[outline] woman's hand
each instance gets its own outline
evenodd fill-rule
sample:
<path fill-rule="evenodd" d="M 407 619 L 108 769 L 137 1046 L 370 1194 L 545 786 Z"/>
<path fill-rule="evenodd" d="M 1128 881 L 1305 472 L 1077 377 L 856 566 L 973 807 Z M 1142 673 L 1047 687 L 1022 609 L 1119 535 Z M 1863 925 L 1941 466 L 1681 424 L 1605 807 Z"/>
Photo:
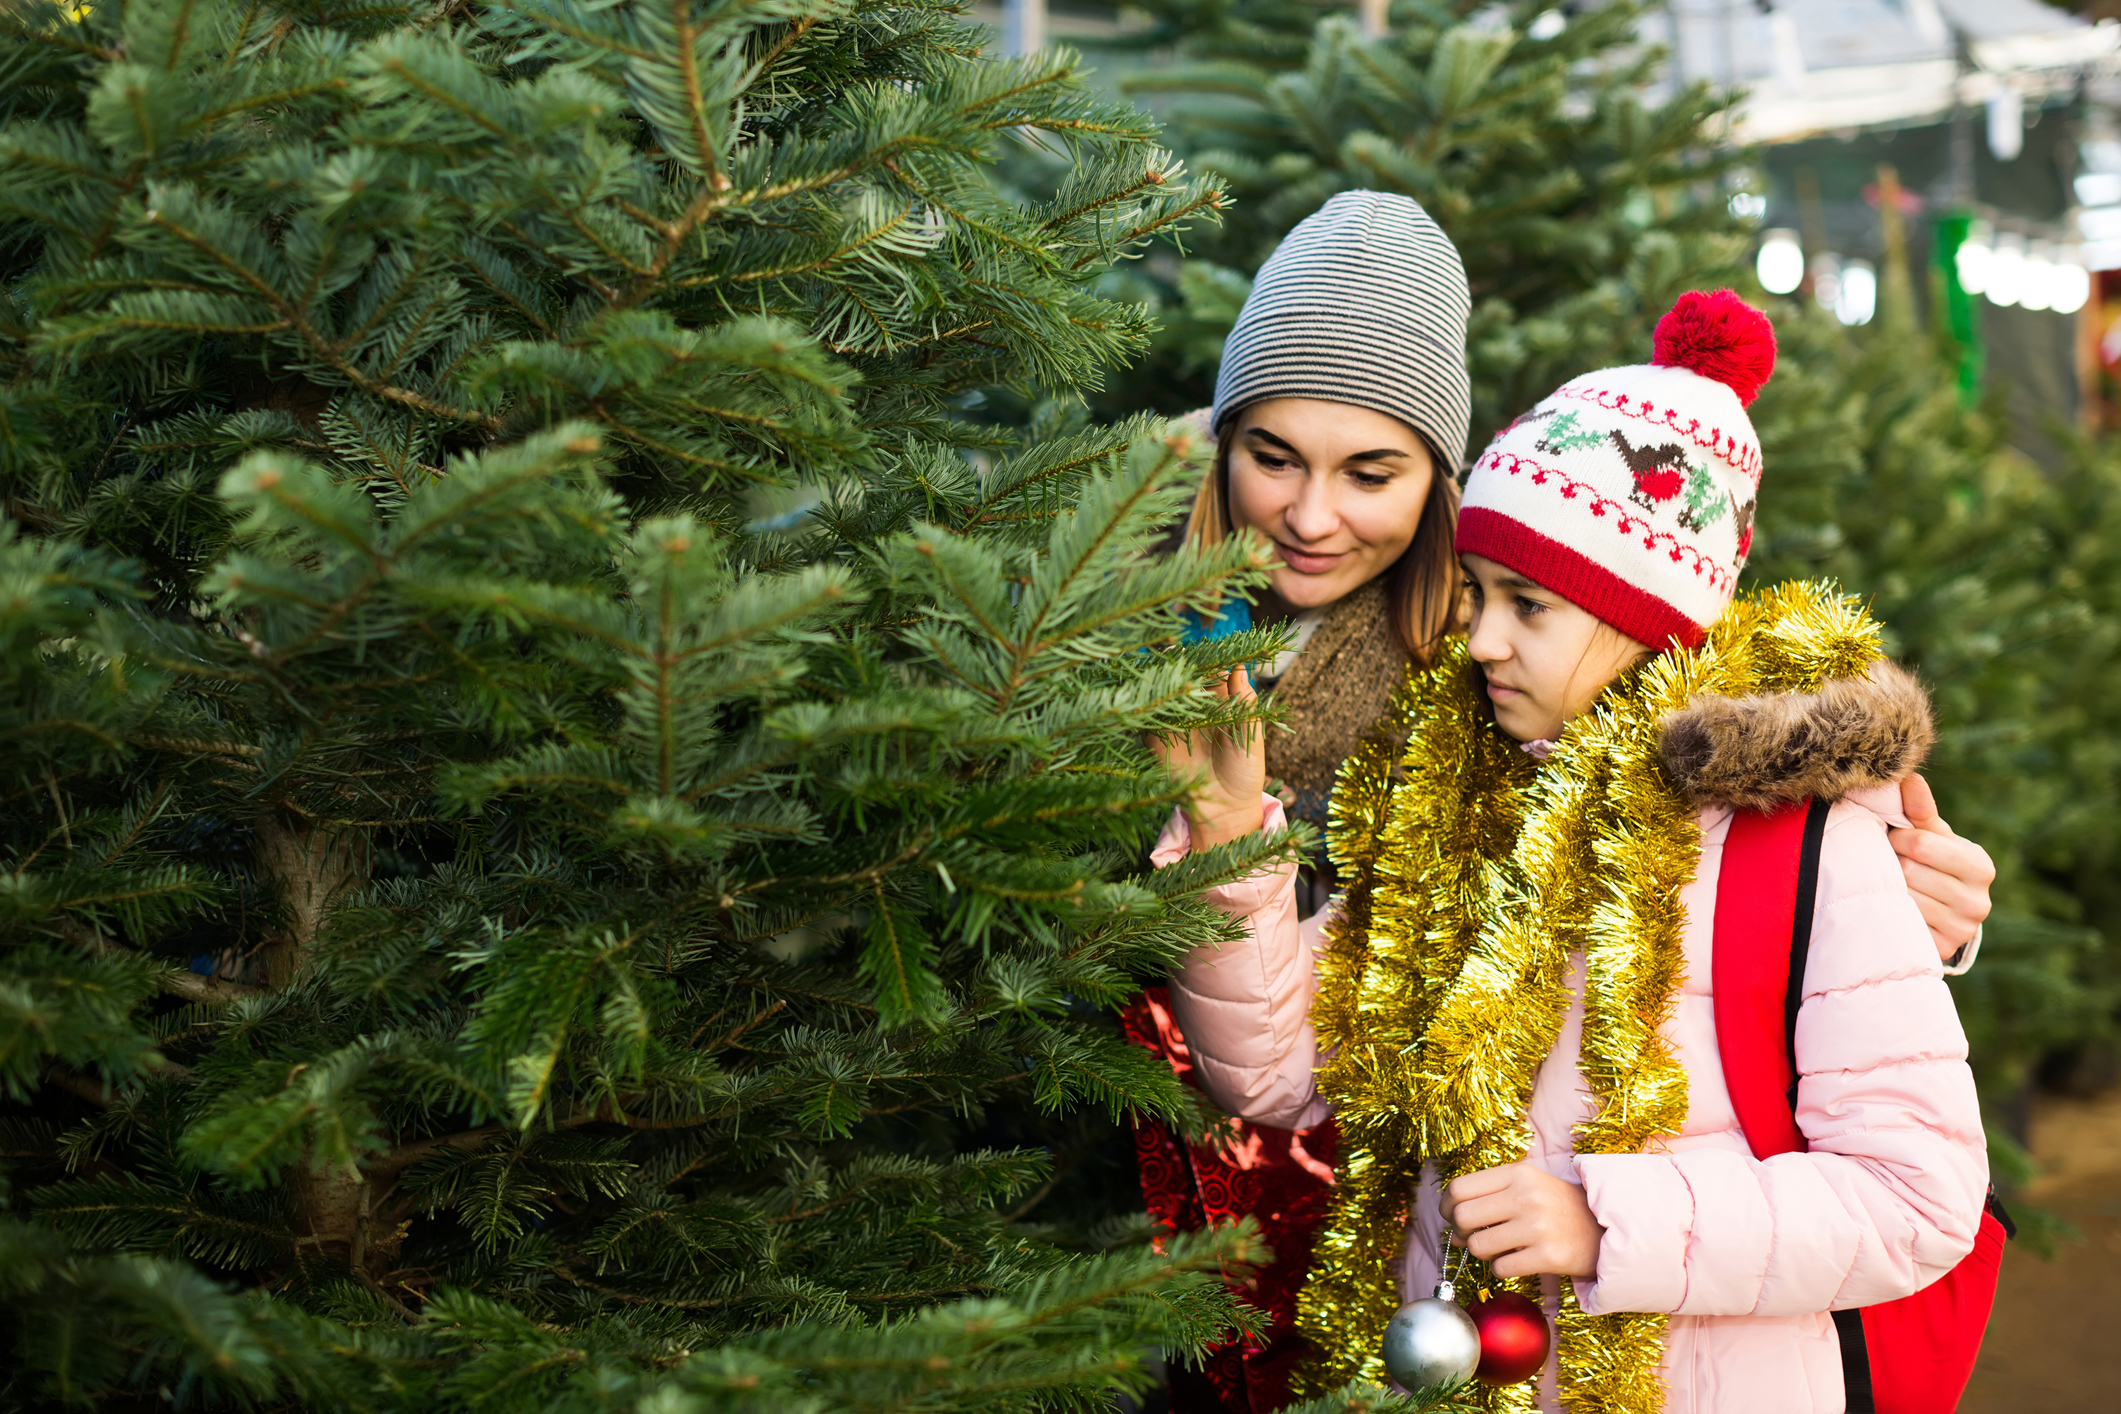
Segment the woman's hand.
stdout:
<path fill-rule="evenodd" d="M 1901 781 L 1902 810 L 1913 826 L 1889 831 L 1909 888 L 1931 932 L 1940 958 L 1949 963 L 1978 932 L 1991 908 L 1988 888 L 1997 874 L 1991 859 L 1977 843 L 1956 836 L 1939 814 L 1933 792 L 1924 778 L 1912 773 Z"/>
<path fill-rule="evenodd" d="M 1497 1278 L 1511 1278 L 1548 1273 L 1586 1278 L 1595 1277 L 1604 1229 L 1594 1217 L 1581 1186 L 1556 1177 L 1528 1163 L 1519 1162 L 1483 1170 L 1457 1178 L 1445 1188 L 1441 1201 L 1443 1219 L 1463 1235 L 1464 1244 L 1473 1255 L 1489 1262 Z"/>
<path fill-rule="evenodd" d="M 1173 772 L 1181 776 L 1206 776 L 1185 808 L 1193 848 L 1208 848 L 1257 833 L 1264 826 L 1262 797 L 1266 777 L 1264 731 L 1256 724 L 1240 743 L 1227 731 L 1195 731 L 1182 738 L 1151 738 L 1150 748 Z M 1219 699 L 1249 701 L 1255 696 L 1244 668 L 1239 667 L 1213 689 Z"/>

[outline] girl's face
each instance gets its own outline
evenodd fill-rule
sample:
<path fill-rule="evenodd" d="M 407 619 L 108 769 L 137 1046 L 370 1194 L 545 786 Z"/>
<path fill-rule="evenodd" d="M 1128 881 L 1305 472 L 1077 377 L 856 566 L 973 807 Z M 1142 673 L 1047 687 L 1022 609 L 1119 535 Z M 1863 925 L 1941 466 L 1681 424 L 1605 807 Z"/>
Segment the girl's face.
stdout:
<path fill-rule="evenodd" d="M 1567 600 L 1494 561 L 1469 554 L 1462 557 L 1471 615 L 1469 654 L 1483 671 L 1497 724 L 1513 739 L 1525 742 L 1557 739 L 1567 721 L 1591 706 L 1609 683 L 1653 650 L 1625 636 Z"/>
<path fill-rule="evenodd" d="M 1254 528 L 1274 544 L 1278 558 L 1271 572 L 1272 591 L 1292 612 L 1331 604 L 1385 571 L 1412 544 L 1435 471 L 1424 439 L 1395 418 L 1363 408 L 1315 399 L 1281 398 L 1256 403 L 1240 412 L 1228 462 L 1229 508 L 1235 528 Z"/>

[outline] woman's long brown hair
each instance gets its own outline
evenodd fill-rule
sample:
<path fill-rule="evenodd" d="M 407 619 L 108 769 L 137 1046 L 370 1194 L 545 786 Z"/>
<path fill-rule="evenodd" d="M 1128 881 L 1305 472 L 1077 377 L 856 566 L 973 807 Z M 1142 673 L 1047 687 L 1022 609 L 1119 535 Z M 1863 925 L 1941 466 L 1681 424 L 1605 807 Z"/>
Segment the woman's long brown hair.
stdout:
<path fill-rule="evenodd" d="M 1384 573 L 1389 623 L 1401 646 L 1415 663 L 1428 666 L 1440 641 L 1460 625 L 1463 576 L 1454 550 L 1460 488 L 1450 470 L 1425 439 L 1434 473 L 1412 542 Z M 1217 544 L 1234 533 L 1228 490 L 1228 464 L 1244 412 L 1231 415 L 1218 437 L 1213 464 L 1197 494 L 1184 531 L 1185 542 L 1205 547 Z"/>

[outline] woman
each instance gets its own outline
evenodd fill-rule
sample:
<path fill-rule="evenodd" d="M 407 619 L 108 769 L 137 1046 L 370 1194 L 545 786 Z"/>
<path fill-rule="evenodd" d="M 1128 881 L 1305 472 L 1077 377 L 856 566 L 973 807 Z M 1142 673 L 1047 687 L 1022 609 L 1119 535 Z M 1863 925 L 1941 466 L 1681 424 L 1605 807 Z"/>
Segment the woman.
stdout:
<path fill-rule="evenodd" d="M 1290 729 L 1267 734 L 1267 769 L 1296 816 L 1323 827 L 1336 770 L 1382 715 L 1410 663 L 1424 663 L 1461 618 L 1455 545 L 1458 469 L 1464 464 L 1472 401 L 1463 348 L 1470 300 L 1458 253 L 1416 202 L 1397 194 L 1343 192 L 1293 230 L 1262 269 L 1224 351 L 1210 423 L 1217 451 L 1185 533 L 1200 544 L 1253 529 L 1276 549 L 1270 584 L 1251 605 L 1232 605 L 1209 635 L 1256 623 L 1291 623 L 1299 646 L 1261 673 Z M 1276 1124 L 1240 1124 L 1236 1142 L 1219 1149 L 1185 1145 L 1161 1125 L 1137 1127 L 1137 1150 L 1151 1212 L 1174 1229 L 1256 1215 L 1277 1255 L 1250 1293 L 1275 1319 L 1271 1330 L 1216 1351 L 1202 1371 L 1173 1374 L 1174 1405 L 1264 1413 L 1285 1401 L 1287 1376 L 1306 1351 L 1292 1332 L 1294 1305 L 1324 1206 L 1335 1137 L 1316 1102 L 1273 1114 Z M 1901 782 L 1905 827 L 1890 838 L 1938 950 L 1959 972 L 1971 965 L 1995 870 L 1979 846 L 1953 836 L 1920 776 Z M 1153 988 L 1126 1018 L 1130 1033 L 1194 1082 L 1194 1063 L 1165 989 Z M 1330 868 L 1318 860 L 1299 884 L 1298 911 L 1315 917 L 1333 888 Z M 1184 774 L 1204 770 L 1206 749 L 1174 743 L 1168 758 Z M 1566 441 L 1572 429 L 1548 426 L 1541 435 Z M 1217 1077 L 1241 1090 L 1248 1077 Z"/>

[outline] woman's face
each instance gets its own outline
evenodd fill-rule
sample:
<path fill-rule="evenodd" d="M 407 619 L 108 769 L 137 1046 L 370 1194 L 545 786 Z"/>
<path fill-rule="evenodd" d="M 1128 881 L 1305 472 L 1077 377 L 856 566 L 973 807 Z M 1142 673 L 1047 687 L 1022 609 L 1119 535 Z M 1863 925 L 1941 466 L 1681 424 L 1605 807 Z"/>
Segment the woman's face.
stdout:
<path fill-rule="evenodd" d="M 1229 506 L 1235 528 L 1253 528 L 1272 541 L 1278 555 L 1271 572 L 1273 593 L 1293 612 L 1331 604 L 1385 571 L 1411 545 L 1435 472 L 1424 439 L 1395 418 L 1371 410 L 1315 399 L 1281 398 L 1256 403 L 1240 412 L 1228 462 Z"/>
<path fill-rule="evenodd" d="M 1567 721 L 1590 707 L 1608 684 L 1652 650 L 1606 626 L 1593 615 L 1503 565 L 1480 556 L 1461 556 L 1471 614 L 1469 654 L 1482 670 L 1497 724 L 1512 738 L 1521 742 L 1557 739 Z"/>

